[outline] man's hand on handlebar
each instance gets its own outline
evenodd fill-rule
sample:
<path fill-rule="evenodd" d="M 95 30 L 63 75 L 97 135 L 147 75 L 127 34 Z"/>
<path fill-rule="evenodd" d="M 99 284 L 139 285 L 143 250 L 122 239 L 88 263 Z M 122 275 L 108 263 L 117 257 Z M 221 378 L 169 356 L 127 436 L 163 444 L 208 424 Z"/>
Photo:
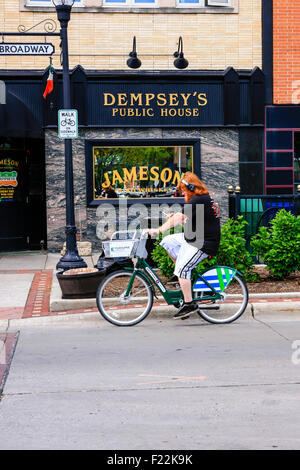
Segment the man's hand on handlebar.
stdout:
<path fill-rule="evenodd" d="M 160 232 L 158 228 L 156 229 L 150 229 L 148 233 L 151 237 L 153 237 L 158 236 Z"/>

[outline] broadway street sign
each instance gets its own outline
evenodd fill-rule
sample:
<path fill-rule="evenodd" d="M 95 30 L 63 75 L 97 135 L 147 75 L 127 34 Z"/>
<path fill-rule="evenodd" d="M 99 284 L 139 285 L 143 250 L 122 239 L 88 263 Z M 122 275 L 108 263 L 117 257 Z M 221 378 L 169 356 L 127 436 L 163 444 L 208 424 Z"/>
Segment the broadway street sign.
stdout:
<path fill-rule="evenodd" d="M 49 43 L 0 43 L 0 55 L 46 55 L 48 56 L 53 54 L 55 52 L 55 48 L 53 44 Z"/>

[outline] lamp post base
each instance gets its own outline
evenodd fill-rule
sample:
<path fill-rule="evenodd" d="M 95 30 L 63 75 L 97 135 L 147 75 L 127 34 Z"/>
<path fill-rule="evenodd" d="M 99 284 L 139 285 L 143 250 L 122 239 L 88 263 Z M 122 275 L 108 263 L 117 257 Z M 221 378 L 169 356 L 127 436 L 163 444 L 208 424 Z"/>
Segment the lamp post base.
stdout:
<path fill-rule="evenodd" d="M 87 266 L 86 262 L 76 253 L 70 252 L 67 251 L 65 255 L 60 259 L 56 266 L 56 269 L 59 270 L 59 269 L 64 271 L 72 269 L 81 268 L 86 268 Z"/>

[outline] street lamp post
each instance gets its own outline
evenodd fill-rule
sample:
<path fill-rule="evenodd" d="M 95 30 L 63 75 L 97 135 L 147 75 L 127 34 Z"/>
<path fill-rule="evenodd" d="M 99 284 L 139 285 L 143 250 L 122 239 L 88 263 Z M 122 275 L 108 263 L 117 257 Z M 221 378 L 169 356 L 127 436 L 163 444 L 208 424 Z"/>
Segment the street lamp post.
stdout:
<path fill-rule="evenodd" d="M 65 139 L 65 180 L 66 202 L 66 253 L 57 264 L 56 268 L 66 270 L 76 268 L 87 267 L 85 261 L 79 256 L 76 241 L 76 234 L 77 230 L 75 224 L 74 199 L 73 169 L 72 152 L 72 139 Z M 63 105 L 64 109 L 71 109 L 71 103 L 69 65 L 68 42 L 67 28 L 74 0 L 52 0 L 55 6 L 58 20 L 61 28 L 60 32 L 62 52 L 63 68 Z"/>

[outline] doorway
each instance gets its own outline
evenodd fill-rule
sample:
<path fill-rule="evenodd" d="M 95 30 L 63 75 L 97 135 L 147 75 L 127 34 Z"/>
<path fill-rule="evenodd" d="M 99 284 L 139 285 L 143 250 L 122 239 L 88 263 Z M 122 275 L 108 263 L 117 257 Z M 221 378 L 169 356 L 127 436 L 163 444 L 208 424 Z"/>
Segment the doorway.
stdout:
<path fill-rule="evenodd" d="M 44 140 L 7 137 L 0 137 L 0 252 L 5 252 L 29 250 L 39 250 L 46 247 L 46 215 L 45 192 L 45 163 Z"/>

